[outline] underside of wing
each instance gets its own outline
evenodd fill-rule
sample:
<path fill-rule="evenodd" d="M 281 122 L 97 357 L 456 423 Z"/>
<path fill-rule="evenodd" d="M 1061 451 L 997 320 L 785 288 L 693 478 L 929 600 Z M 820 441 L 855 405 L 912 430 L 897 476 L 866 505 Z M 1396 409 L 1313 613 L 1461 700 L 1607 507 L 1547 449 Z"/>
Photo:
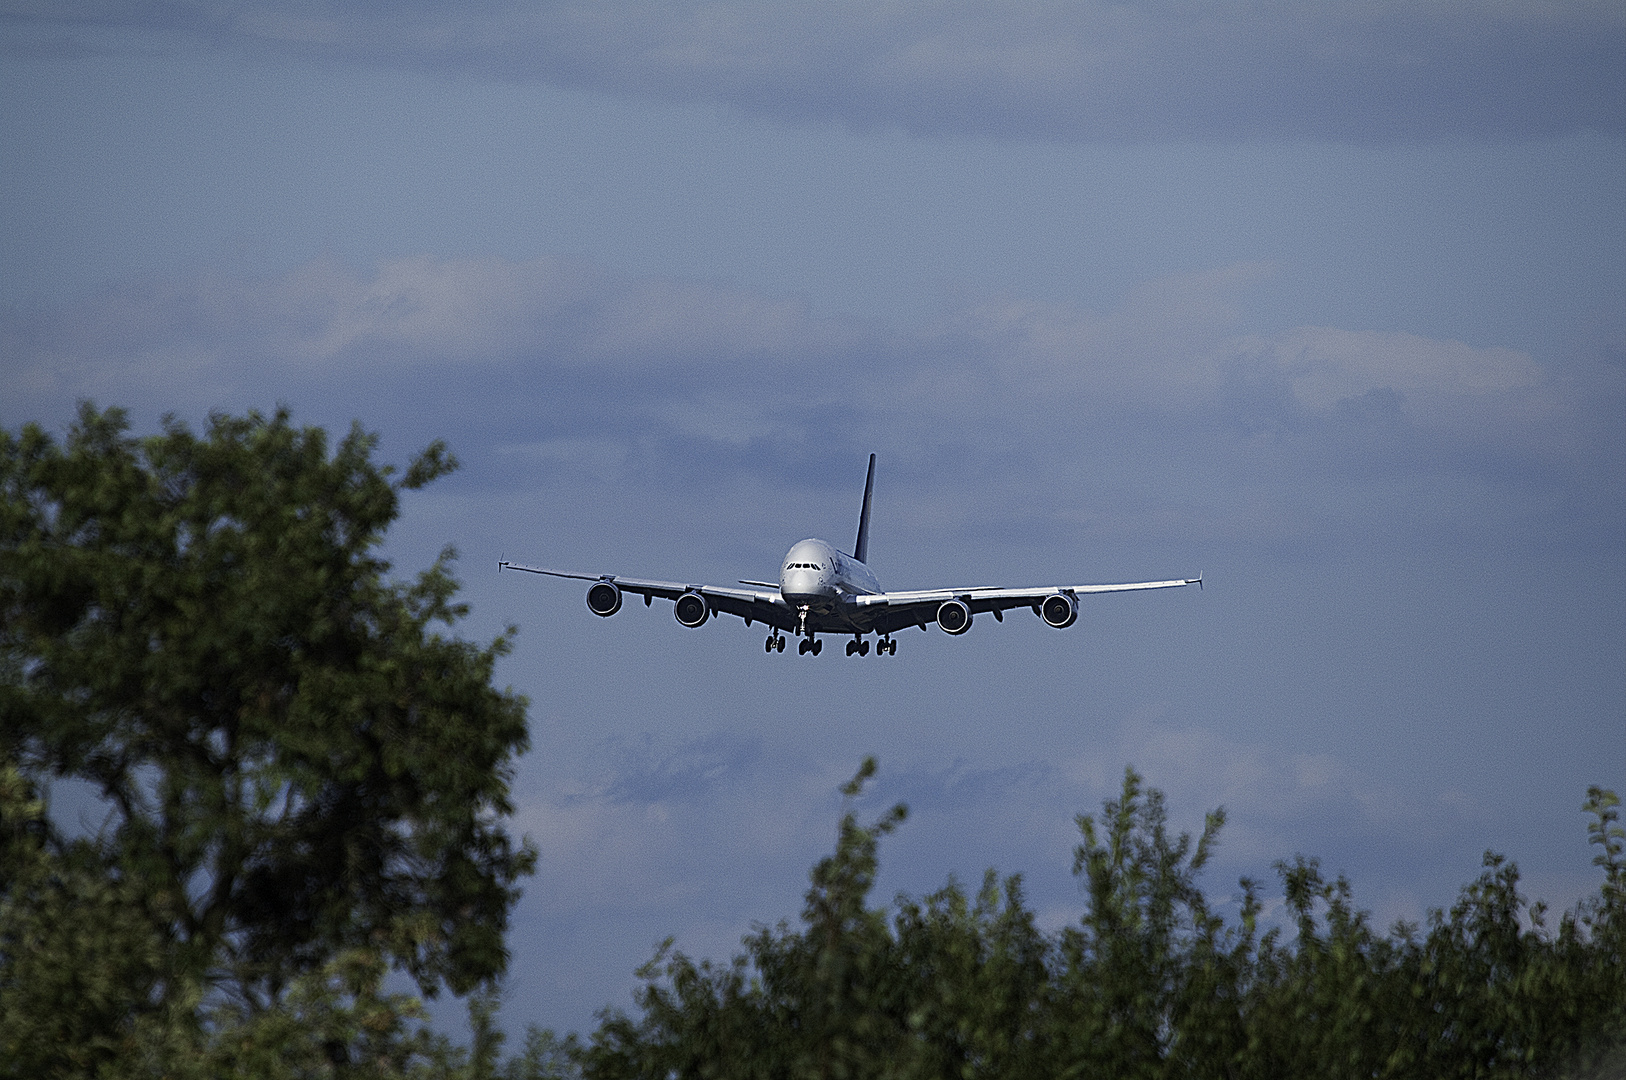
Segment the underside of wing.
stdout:
<path fill-rule="evenodd" d="M 688 626 L 699 626 L 712 614 L 728 614 L 740 617 L 749 624 L 757 620 L 782 629 L 794 629 L 795 615 L 780 596 L 777 588 L 761 583 L 750 583 L 756 587 L 737 588 L 633 578 L 619 575 L 596 575 L 562 571 L 503 561 L 498 568 L 595 583 L 588 588 L 587 605 L 594 613 L 606 617 L 619 611 L 623 592 L 643 596 L 647 605 L 654 597 L 679 602 L 678 620 Z M 689 597 L 699 597 L 704 605 L 696 605 Z"/>
<path fill-rule="evenodd" d="M 913 625 L 925 626 L 936 621 L 951 633 L 962 633 L 969 625 L 970 615 L 993 612 L 997 620 L 1005 610 L 1027 606 L 1052 626 L 1064 627 L 1076 620 L 1078 596 L 1089 594 L 1153 590 L 1202 584 L 1200 578 L 1127 583 L 1067 585 L 1028 588 L 972 587 L 891 592 L 851 598 L 852 619 L 884 634 Z"/>
<path fill-rule="evenodd" d="M 723 587 L 703 586 L 695 590 L 705 597 L 714 612 L 730 614 L 744 619 L 748 625 L 758 621 L 783 630 L 795 630 L 797 621 L 795 612 L 783 599 L 776 588 L 754 588 L 740 589 Z"/>

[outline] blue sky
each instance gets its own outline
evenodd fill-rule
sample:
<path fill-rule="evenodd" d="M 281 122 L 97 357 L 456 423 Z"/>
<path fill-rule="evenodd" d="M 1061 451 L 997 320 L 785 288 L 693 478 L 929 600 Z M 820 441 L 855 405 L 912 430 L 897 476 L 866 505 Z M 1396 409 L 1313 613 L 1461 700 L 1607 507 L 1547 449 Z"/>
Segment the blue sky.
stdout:
<path fill-rule="evenodd" d="M 915 813 L 883 850 L 882 895 L 1019 870 L 1049 927 L 1077 917 L 1072 814 L 1097 808 L 1130 762 L 1166 792 L 1183 828 L 1222 803 L 1231 817 L 1208 887 L 1220 896 L 1297 851 L 1320 856 L 1383 921 L 1449 903 L 1490 846 L 1520 861 L 1532 891 L 1562 906 L 1595 886 L 1578 808 L 1588 783 L 1626 787 L 1626 16 L 1612 3 L 939 4 L 97 4 L 0 4 L 0 423 L 65 425 L 80 397 L 129 407 L 136 427 L 287 403 L 304 422 L 377 429 L 392 460 L 445 437 L 466 467 L 410 500 L 389 549 L 403 573 L 458 545 L 473 637 L 523 628 L 499 676 L 533 699 L 516 823 L 543 853 L 516 918 L 506 1021 L 584 1029 L 604 1004 L 627 1005 L 633 970 L 668 933 L 690 952 L 725 956 L 752 924 L 795 915 L 807 868 L 833 842 L 838 786 L 867 752 L 880 756 L 875 807 L 904 798 Z M 1205 590 L 1096 598 L 1062 634 L 1030 618 L 902 637 L 897 658 L 763 656 L 759 631 L 730 621 L 684 631 L 663 605 L 596 620 L 573 585 L 494 573 L 497 559 L 710 582 L 772 576 L 786 547 L 806 535 L 851 543 L 867 453 L 879 454 L 871 564 L 890 588 L 1206 575 Z"/>

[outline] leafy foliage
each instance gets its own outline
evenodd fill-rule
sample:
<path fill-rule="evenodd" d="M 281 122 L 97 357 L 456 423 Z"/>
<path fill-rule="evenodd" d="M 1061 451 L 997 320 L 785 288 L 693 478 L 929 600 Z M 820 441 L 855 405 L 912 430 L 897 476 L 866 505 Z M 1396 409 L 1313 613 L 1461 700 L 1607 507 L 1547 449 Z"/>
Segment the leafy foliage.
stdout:
<path fill-rule="evenodd" d="M 1288 921 L 1261 932 L 1259 886 L 1245 879 L 1235 925 L 1213 911 L 1196 883 L 1225 822 L 1222 810 L 1209 815 L 1198 840 L 1168 831 L 1163 796 L 1128 769 L 1120 797 L 1106 802 L 1102 817 L 1082 816 L 1074 866 L 1089 904 L 1080 924 L 1049 936 L 1037 931 L 1016 877 L 1000 882 L 991 871 L 974 899 L 953 882 L 921 901 L 902 896 L 890 910 L 869 906 L 879 840 L 905 818 L 901 805 L 867 828 L 845 812 L 834 854 L 815 866 L 800 928 L 761 929 L 727 965 L 692 960 L 666 945 L 643 971 L 638 1020 L 611 1010 L 577 1059 L 588 1078 L 721 1077 L 1525 1077 L 1535 1075 L 1615 1075 L 1626 1061 L 1625 849 L 1614 794 L 1593 788 L 1586 803 L 1606 880 L 1603 890 L 1547 930 L 1544 909 L 1519 895 L 1517 868 L 1493 853 L 1450 911 L 1433 913 L 1426 936 L 1403 924 L 1381 935 L 1355 905 L 1346 879 L 1326 880 L 1312 858 L 1278 863 Z M 875 767 L 869 759 L 845 791 L 854 796 Z"/>
<path fill-rule="evenodd" d="M 324 431 L 294 428 L 287 415 L 215 416 L 203 437 L 170 420 L 161 436 L 129 438 L 122 412 L 84 406 L 62 445 L 33 425 L 0 434 L 0 767 L 5 861 L 0 874 L 0 1051 L 22 1075 L 83 1071 L 129 1059 L 129 1042 L 145 1019 L 169 1020 L 223 1002 L 258 1032 L 276 1015 L 316 1032 L 338 1013 L 317 1007 L 310 980 L 340 980 L 359 1028 L 326 1040 L 362 1048 L 378 1014 L 362 985 L 332 965 L 389 964 L 411 973 L 424 993 L 466 992 L 504 970 L 506 916 L 535 855 L 504 832 L 512 758 L 526 747 L 525 700 L 489 685 L 504 638 L 482 648 L 435 632 L 462 616 L 447 551 L 409 586 L 388 582 L 376 549 L 399 507 L 399 491 L 428 483 L 457 465 L 438 442 L 417 458 L 400 481 L 370 459 L 377 440 L 357 427 L 330 452 Z M 107 819 L 95 836 L 63 836 L 42 808 L 42 795 L 65 779 L 90 788 Z"/>

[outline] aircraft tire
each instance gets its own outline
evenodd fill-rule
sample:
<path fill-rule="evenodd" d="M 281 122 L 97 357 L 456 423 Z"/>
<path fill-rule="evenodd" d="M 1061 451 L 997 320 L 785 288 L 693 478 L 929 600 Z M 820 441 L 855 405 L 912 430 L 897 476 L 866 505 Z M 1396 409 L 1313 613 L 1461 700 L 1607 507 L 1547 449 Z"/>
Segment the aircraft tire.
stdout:
<path fill-rule="evenodd" d="M 798 650 L 799 654 L 805 655 L 809 652 L 810 642 L 806 639 L 799 642 Z"/>
<path fill-rule="evenodd" d="M 870 651 L 870 643 L 867 641 L 859 641 L 857 651 L 860 656 L 867 656 Z"/>
<path fill-rule="evenodd" d="M 780 653 L 784 652 L 786 646 L 785 639 L 782 637 L 777 638 L 776 651 Z"/>
<path fill-rule="evenodd" d="M 811 651 L 814 655 L 818 655 L 822 650 L 822 641 L 815 640 L 812 645 Z"/>

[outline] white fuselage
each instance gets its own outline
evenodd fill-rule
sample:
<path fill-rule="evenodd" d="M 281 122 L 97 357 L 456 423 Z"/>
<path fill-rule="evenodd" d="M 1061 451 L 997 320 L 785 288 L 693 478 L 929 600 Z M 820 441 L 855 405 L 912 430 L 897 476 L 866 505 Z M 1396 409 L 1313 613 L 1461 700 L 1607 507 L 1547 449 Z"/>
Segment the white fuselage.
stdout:
<path fill-rule="evenodd" d="M 825 540 L 807 539 L 794 544 L 783 560 L 780 578 L 780 594 L 791 607 L 805 607 L 818 614 L 826 614 L 834 608 L 841 596 L 876 594 L 882 591 L 876 578 L 865 564 L 838 551 Z"/>

